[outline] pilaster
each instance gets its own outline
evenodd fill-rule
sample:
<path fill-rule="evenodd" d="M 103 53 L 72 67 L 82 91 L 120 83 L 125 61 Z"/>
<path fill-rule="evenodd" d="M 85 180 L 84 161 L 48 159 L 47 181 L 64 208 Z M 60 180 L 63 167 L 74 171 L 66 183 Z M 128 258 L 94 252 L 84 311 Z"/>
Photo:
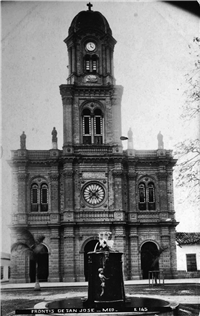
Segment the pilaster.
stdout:
<path fill-rule="evenodd" d="M 74 246 L 75 241 L 74 230 L 72 226 L 66 226 L 68 227 L 64 227 L 64 268 L 63 282 L 71 282 L 76 281 L 75 278 L 75 252 L 74 254 L 75 244 Z"/>
<path fill-rule="evenodd" d="M 159 172 L 157 175 L 158 180 L 159 184 L 159 200 L 160 208 L 161 212 L 166 212 L 168 211 L 167 190 L 167 176 L 166 172 Z"/>
<path fill-rule="evenodd" d="M 120 137 L 122 136 L 121 127 L 121 102 L 123 91 L 123 87 L 121 86 L 115 86 L 114 90 L 113 88 L 113 93 L 111 97 L 112 114 L 112 118 L 113 136 L 113 140 L 114 144 L 120 146 L 120 152 L 122 152 L 122 147 Z"/>
<path fill-rule="evenodd" d="M 130 268 L 129 266 L 130 274 L 130 279 L 139 279 L 141 274 L 140 261 L 140 255 L 139 250 L 138 237 L 137 228 L 133 227 L 131 227 L 129 238 L 130 243 L 129 254 L 129 262 Z"/>
<path fill-rule="evenodd" d="M 173 178 L 172 171 L 168 171 L 167 174 L 167 191 L 168 205 L 168 209 L 171 214 L 170 213 L 170 217 L 174 219 L 174 200 L 173 183 Z"/>
<path fill-rule="evenodd" d="M 29 282 L 29 257 L 27 253 L 28 252 L 13 252 L 11 255 L 11 273 L 10 282 L 13 283 L 24 283 Z M 24 242 L 24 240 L 18 235 L 16 235 L 15 231 L 12 231 L 11 236 L 11 241 L 14 242 Z"/>
<path fill-rule="evenodd" d="M 137 221 L 137 210 L 136 193 L 136 173 L 133 171 L 132 171 L 128 173 L 128 180 L 129 198 L 129 221 Z"/>
<path fill-rule="evenodd" d="M 160 263 L 160 270 L 163 270 L 165 278 L 170 278 L 171 276 L 171 245 L 170 240 L 169 227 L 163 226 L 165 227 L 161 227 L 161 246 L 165 248 L 166 246 L 166 250 L 161 254 L 161 257 L 159 261 Z"/>
<path fill-rule="evenodd" d="M 60 243 L 59 228 L 55 227 L 57 228 L 51 228 L 50 242 L 51 248 L 51 252 L 49 256 L 49 281 L 52 282 L 59 282 L 60 280 Z"/>
<path fill-rule="evenodd" d="M 123 270 L 125 277 L 127 277 L 126 272 L 127 274 L 126 267 L 126 241 L 125 228 L 121 225 L 116 225 L 115 228 L 115 234 L 114 245 L 116 245 L 116 248 L 118 251 L 123 253 L 123 263 L 122 261 Z"/>
<path fill-rule="evenodd" d="M 117 168 L 113 170 L 114 189 L 114 206 L 115 212 L 123 214 L 123 207 L 122 190 L 122 175 L 123 177 L 122 169 Z M 122 218 L 121 218 L 120 214 L 117 214 L 120 219 L 124 219 Z M 121 166 L 119 167 L 121 168 Z"/>
<path fill-rule="evenodd" d="M 26 212 L 27 202 L 27 174 L 25 170 L 19 170 L 18 177 L 18 213 L 23 214 L 27 213 Z"/>
<path fill-rule="evenodd" d="M 72 163 L 65 163 L 64 168 L 64 173 L 63 171 L 64 177 L 64 206 L 63 219 L 65 222 L 69 222 L 74 220 L 74 178 L 73 167 Z"/>
<path fill-rule="evenodd" d="M 70 153 L 72 149 L 71 147 L 73 143 L 73 125 L 72 127 L 73 121 L 73 105 L 74 93 L 72 89 L 72 86 L 68 85 L 61 85 L 60 88 L 60 92 L 62 97 L 63 109 L 63 146 L 64 154 L 68 154 Z M 74 65 L 73 60 L 72 65 L 74 68 L 73 63 Z"/>
<path fill-rule="evenodd" d="M 51 197 L 51 213 L 59 213 L 59 176 L 57 168 L 57 166 L 54 171 L 51 167 L 50 179 Z"/>
<path fill-rule="evenodd" d="M 175 227 L 170 227 L 170 242 L 171 258 L 171 270 L 172 276 L 170 277 L 175 278 L 177 277 L 177 261 L 176 244 L 176 234 Z"/>
<path fill-rule="evenodd" d="M 17 214 L 18 212 L 18 177 L 17 168 L 13 166 L 12 169 L 12 215 Z"/>

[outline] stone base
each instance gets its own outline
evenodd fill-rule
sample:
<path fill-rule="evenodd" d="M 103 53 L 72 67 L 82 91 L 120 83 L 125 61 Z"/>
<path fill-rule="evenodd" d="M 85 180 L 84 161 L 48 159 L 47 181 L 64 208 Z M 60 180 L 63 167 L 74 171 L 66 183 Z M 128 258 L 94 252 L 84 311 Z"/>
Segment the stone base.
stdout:
<path fill-rule="evenodd" d="M 156 316 L 154 315 L 167 316 L 173 316 L 178 315 L 178 304 L 159 299 L 145 297 L 129 296 L 127 306 L 120 308 L 116 308 L 112 306 L 107 306 L 99 308 L 88 307 L 84 307 L 81 297 L 74 297 L 48 302 L 42 302 L 35 305 L 33 309 L 37 309 L 33 315 L 40 315 L 42 310 L 46 309 L 51 310 L 51 315 L 64 315 L 75 316 L 85 316 L 89 314 L 92 316 L 129 316 L 136 316 L 149 315 Z"/>

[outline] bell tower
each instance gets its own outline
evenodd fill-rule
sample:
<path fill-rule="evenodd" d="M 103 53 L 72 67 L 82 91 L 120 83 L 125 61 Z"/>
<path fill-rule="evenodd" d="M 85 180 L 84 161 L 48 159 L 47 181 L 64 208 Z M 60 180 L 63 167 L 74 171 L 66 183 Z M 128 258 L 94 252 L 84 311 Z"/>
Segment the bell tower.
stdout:
<path fill-rule="evenodd" d="M 113 58 L 114 48 L 116 41 L 113 37 L 110 27 L 105 17 L 99 12 L 92 10 L 92 4 L 88 3 L 88 10 L 82 11 L 75 16 L 69 28 L 68 36 L 64 41 L 67 47 L 69 66 L 68 64 L 69 74 L 67 80 L 67 84 L 60 86 L 60 91 L 63 103 L 64 133 L 64 141 L 63 146 L 64 154 L 72 154 L 76 150 L 77 146 L 101 146 L 103 145 L 111 147 L 112 152 L 121 152 L 122 150 L 120 138 L 121 134 L 121 100 L 123 88 L 115 85 Z"/>

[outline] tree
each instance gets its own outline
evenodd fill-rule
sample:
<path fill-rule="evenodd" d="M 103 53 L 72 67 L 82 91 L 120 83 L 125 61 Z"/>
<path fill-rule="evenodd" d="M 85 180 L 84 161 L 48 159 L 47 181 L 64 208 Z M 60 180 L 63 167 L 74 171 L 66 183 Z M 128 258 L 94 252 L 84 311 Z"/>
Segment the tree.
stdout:
<path fill-rule="evenodd" d="M 157 249 L 156 253 L 152 254 L 154 253 L 151 253 L 152 257 L 152 259 L 151 270 L 154 271 L 155 284 L 157 284 L 157 280 L 159 276 L 157 270 L 156 272 L 157 268 L 157 265 L 158 267 L 160 257 L 163 252 L 168 249 L 168 246 L 162 246 L 158 249 Z"/>
<path fill-rule="evenodd" d="M 38 270 L 39 256 L 44 253 L 45 253 L 44 247 L 42 243 L 45 238 L 45 236 L 41 235 L 36 238 L 32 235 L 30 231 L 25 228 L 16 228 L 15 231 L 20 237 L 20 238 L 24 240 L 24 242 L 20 241 L 13 243 L 11 247 L 11 253 L 18 252 L 28 252 L 29 255 L 31 259 L 35 261 L 36 265 L 36 280 L 34 290 L 40 290 L 40 287 L 38 275 Z"/>
<path fill-rule="evenodd" d="M 195 126 L 197 127 L 196 131 L 196 135 L 191 139 L 185 139 L 177 144 L 175 153 L 178 157 L 177 170 L 177 186 L 184 187 L 189 189 L 188 196 L 194 198 L 200 202 L 200 52 L 200 38 L 196 37 L 193 40 L 193 45 L 189 46 L 190 50 L 193 50 L 189 53 L 195 55 L 194 69 L 190 72 L 192 73 L 186 75 L 186 80 L 188 87 L 185 92 L 186 97 L 186 101 L 183 107 L 183 112 L 181 116 L 182 122 L 187 124 L 189 130 Z"/>

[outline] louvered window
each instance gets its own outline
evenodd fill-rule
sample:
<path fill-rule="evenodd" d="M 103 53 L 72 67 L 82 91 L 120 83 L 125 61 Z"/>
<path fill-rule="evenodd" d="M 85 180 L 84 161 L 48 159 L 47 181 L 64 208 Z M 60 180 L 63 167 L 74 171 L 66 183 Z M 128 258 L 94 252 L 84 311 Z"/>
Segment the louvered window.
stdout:
<path fill-rule="evenodd" d="M 94 110 L 94 113 L 92 114 L 89 109 L 85 108 L 83 112 L 82 122 L 83 138 L 83 144 L 102 144 L 103 142 L 103 118 L 101 110 L 99 109 Z"/>
<path fill-rule="evenodd" d="M 95 55 L 91 55 L 87 54 L 86 56 L 85 54 L 84 61 L 84 71 L 92 73 L 96 73 L 98 70 L 98 58 L 96 54 Z"/>
<path fill-rule="evenodd" d="M 88 60 L 86 60 L 85 65 L 86 71 L 89 71 L 90 69 L 90 61 Z"/>

